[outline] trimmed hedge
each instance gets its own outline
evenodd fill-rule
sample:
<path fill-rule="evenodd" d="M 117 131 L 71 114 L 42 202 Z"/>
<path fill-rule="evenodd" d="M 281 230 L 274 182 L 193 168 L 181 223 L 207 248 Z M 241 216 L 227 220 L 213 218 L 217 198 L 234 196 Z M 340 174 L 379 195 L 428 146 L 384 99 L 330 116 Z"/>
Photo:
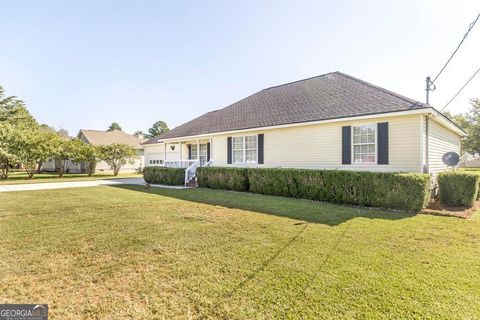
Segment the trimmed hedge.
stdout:
<path fill-rule="evenodd" d="M 185 169 L 179 168 L 154 167 L 145 167 L 143 171 L 143 175 L 144 179 L 147 183 L 153 184 L 176 185 L 183 185 L 185 177 Z"/>
<path fill-rule="evenodd" d="M 262 194 L 306 199 L 344 204 L 379 207 L 412 211 L 420 211 L 428 204 L 430 195 L 430 179 L 428 175 L 411 173 L 381 173 L 350 171 L 330 170 L 259 168 L 212 168 L 201 168 L 201 176 L 199 175 L 199 186 L 212 188 L 245 191 Z M 232 181 L 236 181 L 242 188 L 232 188 Z"/>
<path fill-rule="evenodd" d="M 207 188 L 216 189 L 220 189 L 238 191 L 248 191 L 249 189 L 247 173 L 247 169 L 243 168 L 236 168 L 214 167 L 201 167 L 196 169 L 196 173 L 198 186 Z"/>
<path fill-rule="evenodd" d="M 335 203 L 398 209 L 412 211 L 420 211 L 429 203 L 429 175 L 406 173 L 382 173 L 351 171 L 329 170 L 289 169 L 249 169 L 249 176 L 250 191 L 256 193 L 308 199 Z"/>
<path fill-rule="evenodd" d="M 471 207 L 479 195 L 479 191 L 480 175 L 473 173 L 455 171 L 457 172 L 445 172 L 439 173 L 437 178 L 439 187 L 439 197 L 441 202 L 447 205 L 454 206 L 462 206 Z"/>

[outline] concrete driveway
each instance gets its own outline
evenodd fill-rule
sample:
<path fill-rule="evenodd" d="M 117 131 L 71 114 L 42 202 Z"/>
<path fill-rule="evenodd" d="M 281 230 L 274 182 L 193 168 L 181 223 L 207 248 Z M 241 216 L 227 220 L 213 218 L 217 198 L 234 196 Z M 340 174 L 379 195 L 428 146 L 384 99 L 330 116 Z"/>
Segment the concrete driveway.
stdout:
<path fill-rule="evenodd" d="M 42 183 L 28 184 L 6 185 L 0 185 L 0 192 L 26 191 L 35 190 L 61 189 L 68 188 L 91 187 L 109 185 L 129 184 L 138 185 L 145 185 L 143 178 L 124 178 L 122 179 L 113 179 L 103 180 L 83 181 L 61 182 L 52 182 Z"/>

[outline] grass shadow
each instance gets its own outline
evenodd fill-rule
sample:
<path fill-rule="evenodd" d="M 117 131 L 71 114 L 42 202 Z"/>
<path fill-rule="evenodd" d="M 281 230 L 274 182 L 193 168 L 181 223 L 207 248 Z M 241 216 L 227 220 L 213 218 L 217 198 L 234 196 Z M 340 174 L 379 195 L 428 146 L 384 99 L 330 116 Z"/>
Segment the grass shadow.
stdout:
<path fill-rule="evenodd" d="M 257 194 L 200 188 L 179 190 L 162 188 L 148 188 L 138 185 L 110 185 L 109 187 L 125 189 L 168 197 L 193 202 L 224 207 L 234 209 L 238 209 L 289 218 L 310 223 L 317 223 L 331 226 L 335 226 L 354 218 L 361 217 L 371 219 L 400 220 L 413 217 L 415 214 L 378 209 L 337 205 L 328 203 L 301 199 L 296 199 L 262 195 Z"/>

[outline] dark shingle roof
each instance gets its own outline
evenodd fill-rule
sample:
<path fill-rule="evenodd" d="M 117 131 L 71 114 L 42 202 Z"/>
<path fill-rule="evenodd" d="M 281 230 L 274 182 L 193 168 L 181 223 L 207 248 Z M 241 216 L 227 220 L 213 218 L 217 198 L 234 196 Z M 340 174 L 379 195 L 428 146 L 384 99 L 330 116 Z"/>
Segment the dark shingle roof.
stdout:
<path fill-rule="evenodd" d="M 258 92 L 222 109 L 210 112 L 177 127 L 162 136 L 151 139 L 145 143 L 158 143 L 159 139 L 163 139 L 253 128 L 330 119 L 372 114 L 428 108 L 425 104 L 402 96 L 340 72 L 334 72 L 294 82 L 268 88 Z"/>

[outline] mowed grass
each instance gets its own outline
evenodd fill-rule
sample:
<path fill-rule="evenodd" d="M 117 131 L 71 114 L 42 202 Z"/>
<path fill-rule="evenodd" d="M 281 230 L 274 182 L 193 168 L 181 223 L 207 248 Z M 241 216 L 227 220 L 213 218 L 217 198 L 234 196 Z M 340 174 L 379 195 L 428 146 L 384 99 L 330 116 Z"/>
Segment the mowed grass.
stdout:
<path fill-rule="evenodd" d="M 0 194 L 0 303 L 48 303 L 51 317 L 65 319 L 151 319 L 155 318 L 292 319 L 379 319 L 474 319 L 480 317 L 480 225 L 478 214 L 469 220 L 425 215 L 415 215 L 338 206 L 308 201 L 203 189 L 187 190 L 146 189 L 141 186 L 122 186 L 6 193 Z"/>
<path fill-rule="evenodd" d="M 100 173 L 91 175 L 93 176 L 88 176 L 88 174 L 64 174 L 63 178 L 59 177 L 58 173 L 46 173 L 37 174 L 31 179 L 29 179 L 27 174 L 23 171 L 16 171 L 12 172 L 6 180 L 0 179 L 0 185 L 25 184 L 37 183 L 56 182 L 86 181 L 111 179 L 128 178 L 142 177 L 142 174 L 130 173 L 120 173 L 117 177 L 112 174 L 104 174 Z"/>

